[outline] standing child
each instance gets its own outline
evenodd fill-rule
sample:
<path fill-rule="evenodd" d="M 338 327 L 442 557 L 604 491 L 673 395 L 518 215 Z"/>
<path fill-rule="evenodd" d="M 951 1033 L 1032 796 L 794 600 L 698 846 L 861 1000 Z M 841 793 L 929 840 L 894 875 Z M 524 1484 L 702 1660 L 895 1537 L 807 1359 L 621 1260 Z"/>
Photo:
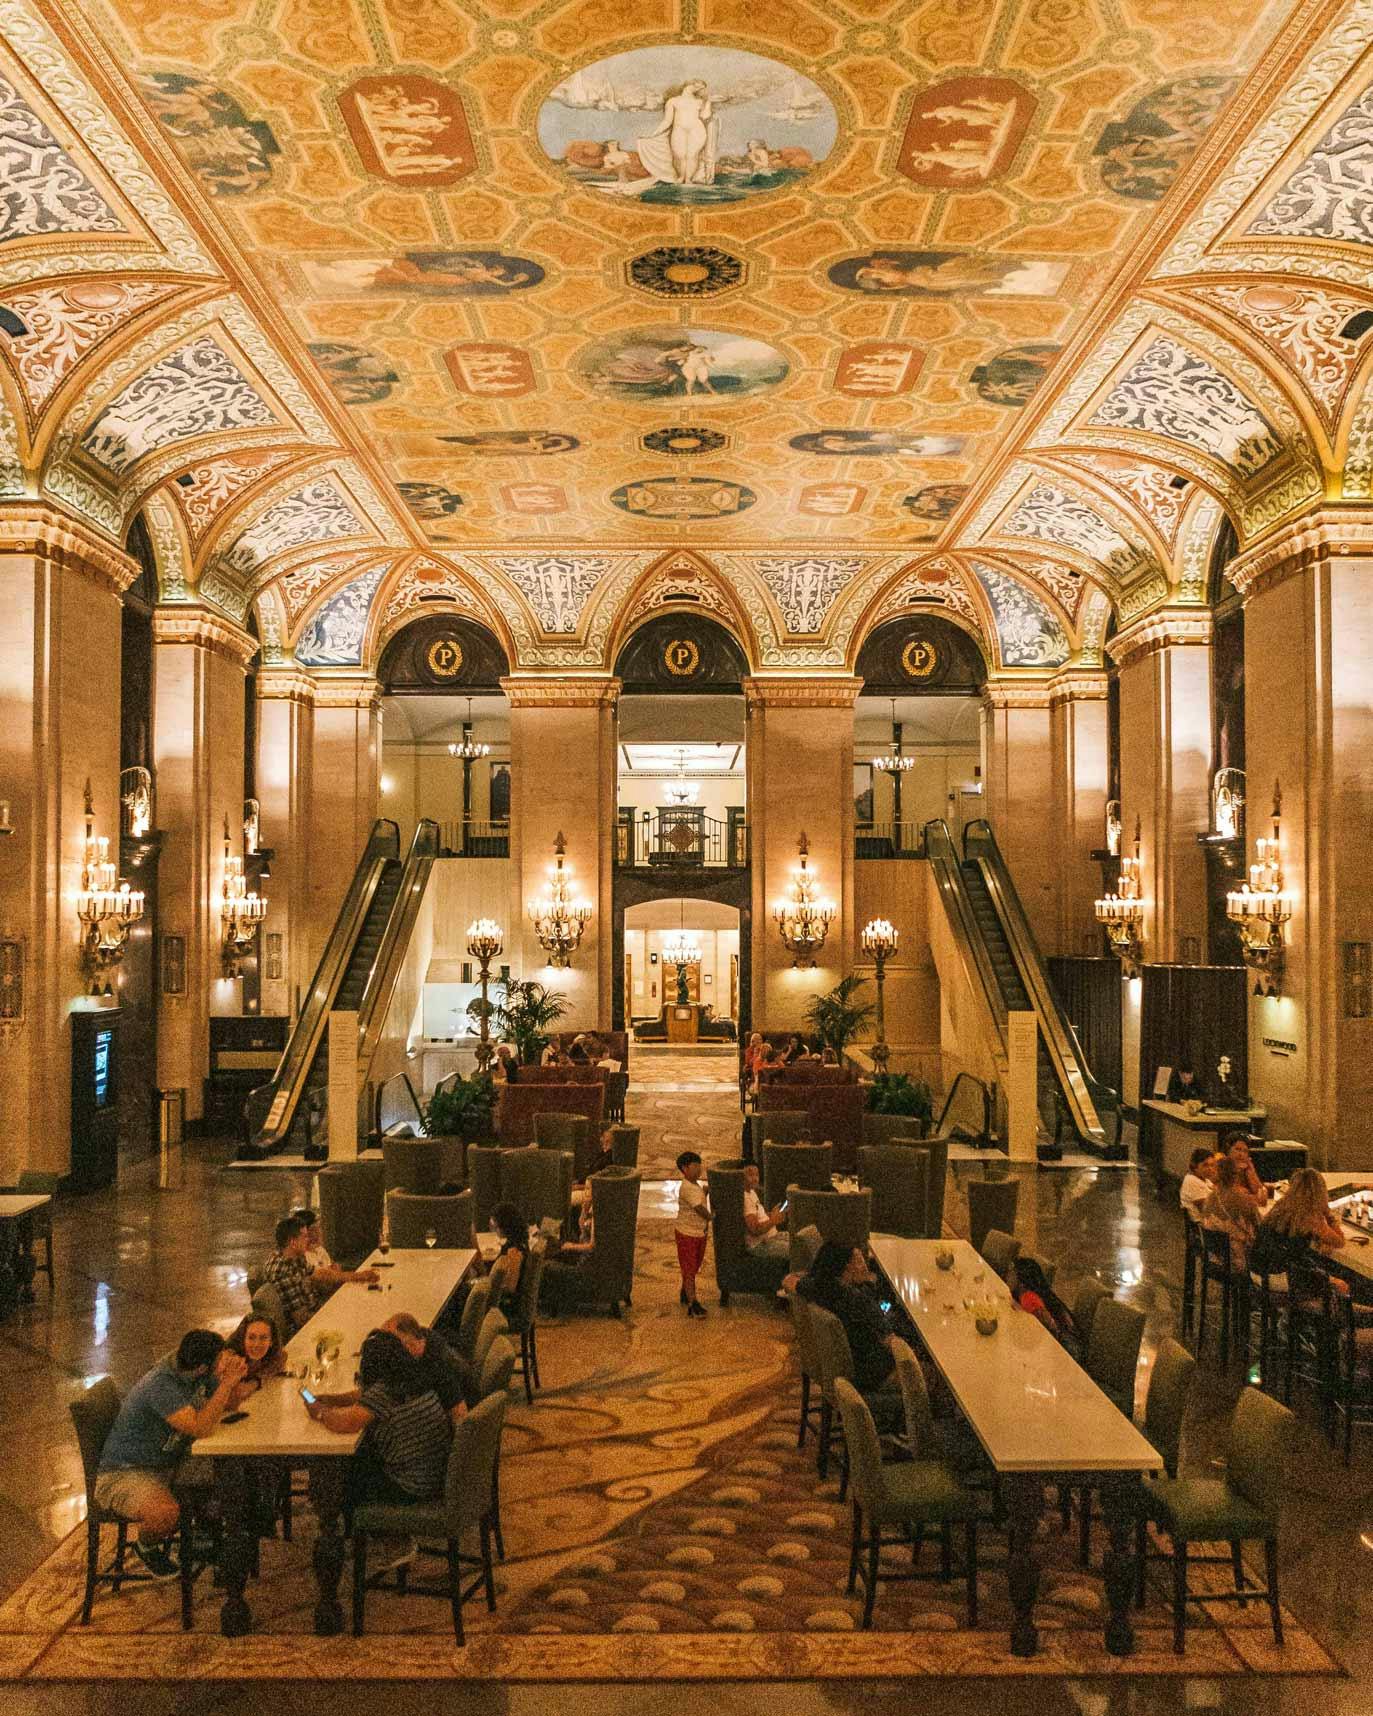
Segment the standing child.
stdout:
<path fill-rule="evenodd" d="M 706 1313 L 696 1298 L 696 1278 L 704 1259 L 709 1225 L 712 1218 L 706 1188 L 699 1183 L 703 1167 L 701 1155 L 692 1151 L 684 1151 L 675 1162 L 682 1177 L 678 1192 L 678 1207 L 675 1225 L 675 1235 L 681 1278 L 680 1302 L 686 1307 L 689 1317 L 704 1317 Z"/>

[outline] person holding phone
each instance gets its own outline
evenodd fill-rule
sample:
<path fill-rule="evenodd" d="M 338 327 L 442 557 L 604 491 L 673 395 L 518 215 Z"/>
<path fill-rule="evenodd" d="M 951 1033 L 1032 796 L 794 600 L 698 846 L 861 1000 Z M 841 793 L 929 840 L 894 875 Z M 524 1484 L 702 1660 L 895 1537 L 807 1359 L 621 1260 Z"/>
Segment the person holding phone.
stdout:
<path fill-rule="evenodd" d="M 778 1261 L 787 1259 L 789 1254 L 788 1242 L 782 1234 L 786 1224 L 786 1204 L 785 1199 L 770 1211 L 765 1209 L 759 1194 L 760 1175 L 757 1165 L 750 1163 L 745 1166 L 743 1173 L 743 1216 L 745 1228 L 745 1245 L 752 1255 Z"/>
<path fill-rule="evenodd" d="M 322 1398 L 303 1388 L 300 1393 L 307 1415 L 338 1435 L 364 1435 L 347 1471 L 346 1491 L 350 1507 L 368 1502 L 404 1503 L 433 1498 L 444 1490 L 452 1425 L 423 1367 L 412 1357 L 396 1333 L 377 1328 L 364 1339 L 359 1357 L 359 1390 Z"/>

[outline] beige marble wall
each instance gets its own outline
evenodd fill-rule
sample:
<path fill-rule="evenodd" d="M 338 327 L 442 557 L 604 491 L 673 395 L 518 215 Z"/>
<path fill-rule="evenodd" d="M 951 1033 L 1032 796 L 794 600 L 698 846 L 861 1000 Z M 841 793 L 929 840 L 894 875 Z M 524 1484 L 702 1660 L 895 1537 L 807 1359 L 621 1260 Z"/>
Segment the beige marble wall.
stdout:
<path fill-rule="evenodd" d="M 930 905 L 924 860 L 858 860 L 854 866 L 855 971 L 869 979 L 868 999 L 873 998 L 872 980 L 875 969 L 857 944 L 863 926 L 874 918 L 885 918 L 895 926 L 900 937 L 897 955 L 887 962 L 884 989 L 885 1026 L 893 1070 L 906 1070 L 912 1062 L 922 1067 L 940 1061 L 940 985 L 931 948 L 928 915 Z M 870 1041 L 874 1033 L 868 1031 L 862 1041 Z"/>
<path fill-rule="evenodd" d="M 118 850 L 119 808 L 120 591 L 135 577 L 134 565 L 43 508 L 7 512 L 0 562 L 0 798 L 8 800 L 14 833 L 0 840 L 0 932 L 21 938 L 25 951 L 25 1020 L 17 1031 L 0 1036 L 0 1183 L 10 1183 L 22 1168 L 66 1173 L 70 1160 L 70 1012 L 86 1003 L 74 898 L 79 887 L 84 845 L 84 786 L 91 780 L 97 828 Z"/>
<path fill-rule="evenodd" d="M 1101 870 L 1090 852 L 1104 847 L 1108 770 L 1106 678 L 1104 673 L 1072 675 L 1053 687 L 1051 694 L 1051 740 L 1054 793 L 1050 825 L 1058 842 L 1056 951 L 1065 954 L 1100 953 L 1101 936 L 1095 922 L 1094 902 L 1101 890 Z"/>
<path fill-rule="evenodd" d="M 314 685 L 308 674 L 290 667 L 270 667 L 259 670 L 256 680 L 257 701 L 256 784 L 261 816 L 261 844 L 273 850 L 271 878 L 262 887 L 270 903 L 263 931 L 262 1011 L 266 1014 L 294 1016 L 314 970 L 310 963 L 309 898 L 312 766 L 314 739 Z M 281 935 L 283 953 L 280 978 L 269 976 L 265 936 Z"/>
<path fill-rule="evenodd" d="M 305 898 L 308 941 L 302 966 L 312 972 L 330 933 L 378 813 L 381 742 L 378 684 L 367 675 L 317 676 L 310 749 L 308 877 Z"/>
<path fill-rule="evenodd" d="M 755 1027 L 782 1029 L 802 1026 L 806 1003 L 816 994 L 833 987 L 852 966 L 857 936 L 854 893 L 853 704 L 862 683 L 856 680 L 751 680 L 745 682 L 747 717 L 747 758 L 753 918 L 752 1014 Z M 798 861 L 798 839 L 804 831 L 809 841 L 809 867 L 818 879 L 820 895 L 833 898 L 839 914 L 814 969 L 798 970 L 781 941 L 771 915 L 773 902 L 785 896 Z"/>
<path fill-rule="evenodd" d="M 160 933 L 182 935 L 187 943 L 185 996 L 160 999 L 157 1082 L 164 1088 L 185 1088 L 187 1120 L 197 1120 L 203 1112 L 203 1083 L 208 1071 L 209 1016 L 241 1012 L 241 982 L 223 975 L 221 905 L 224 872 L 224 826 L 227 817 L 232 855 L 241 857 L 244 760 L 244 675 L 256 645 L 250 636 L 206 609 L 160 608 L 154 616 L 154 760 L 157 788 L 157 823 L 165 836 L 158 868 Z"/>
<path fill-rule="evenodd" d="M 1019 893 L 1027 918 L 1044 953 L 1058 952 L 1060 931 L 1059 885 L 1062 866 L 1062 841 L 1053 819 L 1057 795 L 1056 760 L 1048 685 L 989 684 L 984 691 L 984 769 L 986 813 Z"/>

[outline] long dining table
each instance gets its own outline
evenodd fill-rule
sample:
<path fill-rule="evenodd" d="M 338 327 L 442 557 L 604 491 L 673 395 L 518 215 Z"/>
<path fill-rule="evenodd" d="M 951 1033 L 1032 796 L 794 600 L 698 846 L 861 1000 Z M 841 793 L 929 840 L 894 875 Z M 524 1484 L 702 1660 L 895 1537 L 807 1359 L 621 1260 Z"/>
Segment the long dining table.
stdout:
<path fill-rule="evenodd" d="M 336 1289 L 285 1346 L 286 1370 L 249 1397 L 235 1423 L 224 1422 L 192 1444 L 191 1454 L 215 1459 L 215 1482 L 225 1513 L 225 1536 L 219 1564 L 225 1588 L 219 1624 L 225 1637 L 240 1637 L 252 1628 L 252 1614 L 244 1591 L 255 1567 L 262 1482 L 273 1474 L 301 1465 L 308 1467 L 310 1498 L 320 1523 L 313 1561 L 318 1591 L 314 1620 L 316 1634 L 329 1637 L 342 1631 L 343 1615 L 337 1594 L 345 1558 L 341 1522 L 346 1459 L 356 1451 L 362 1435 L 335 1433 L 308 1415 L 299 1390 L 318 1368 L 321 1337 L 337 1337 L 337 1373 L 322 1385 L 321 1393 L 350 1390 L 357 1357 L 366 1335 L 396 1313 L 408 1312 L 426 1327 L 441 1313 L 472 1266 L 478 1252 L 469 1249 L 391 1250 L 387 1258 L 375 1251 L 363 1266 L 379 1270 L 378 1287 L 347 1282 Z"/>
<path fill-rule="evenodd" d="M 1141 1475 L 1160 1471 L 1163 1462 L 1155 1449 L 1036 1318 L 1016 1308 L 1005 1283 L 966 1240 L 913 1240 L 874 1232 L 869 1243 L 880 1270 L 909 1315 L 921 1342 L 1002 1483 L 1009 1527 L 1008 1582 L 1013 1615 L 1011 1649 L 1016 1656 L 1033 1656 L 1039 1643 L 1033 1614 L 1041 1580 L 1037 1542 L 1046 1482 L 1089 1480 L 1101 1493 L 1109 1543 L 1103 1567 L 1106 1596 L 1105 1645 L 1113 1655 L 1129 1655 L 1135 1646 L 1130 1607 L 1134 1584 L 1132 1495 Z M 993 1302 L 998 1324 L 992 1335 L 978 1333 L 970 1301 Z M 944 1250 L 953 1254 L 952 1267 L 939 1270 L 935 1257 Z"/>

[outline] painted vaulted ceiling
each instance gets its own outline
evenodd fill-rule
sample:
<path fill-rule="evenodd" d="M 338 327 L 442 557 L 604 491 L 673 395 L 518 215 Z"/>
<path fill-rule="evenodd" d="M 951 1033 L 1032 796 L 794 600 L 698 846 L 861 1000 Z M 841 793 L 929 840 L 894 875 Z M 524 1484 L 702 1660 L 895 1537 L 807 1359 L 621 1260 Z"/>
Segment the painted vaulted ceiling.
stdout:
<path fill-rule="evenodd" d="M 741 634 L 756 668 L 845 670 L 870 625 L 895 613 L 937 607 L 981 637 L 994 669 L 1033 671 L 1099 661 L 1106 620 L 1205 598 L 1209 548 L 1227 515 L 1243 545 L 1319 500 L 1369 500 L 1372 484 L 1373 0 L 623 0 L 64 0 L 0 0 L 0 501 L 44 496 L 119 539 L 143 508 L 167 598 L 255 614 L 267 654 L 326 669 L 371 663 L 388 633 L 432 600 L 490 623 L 522 667 L 603 667 L 626 625 L 655 606 L 704 601 Z"/>

